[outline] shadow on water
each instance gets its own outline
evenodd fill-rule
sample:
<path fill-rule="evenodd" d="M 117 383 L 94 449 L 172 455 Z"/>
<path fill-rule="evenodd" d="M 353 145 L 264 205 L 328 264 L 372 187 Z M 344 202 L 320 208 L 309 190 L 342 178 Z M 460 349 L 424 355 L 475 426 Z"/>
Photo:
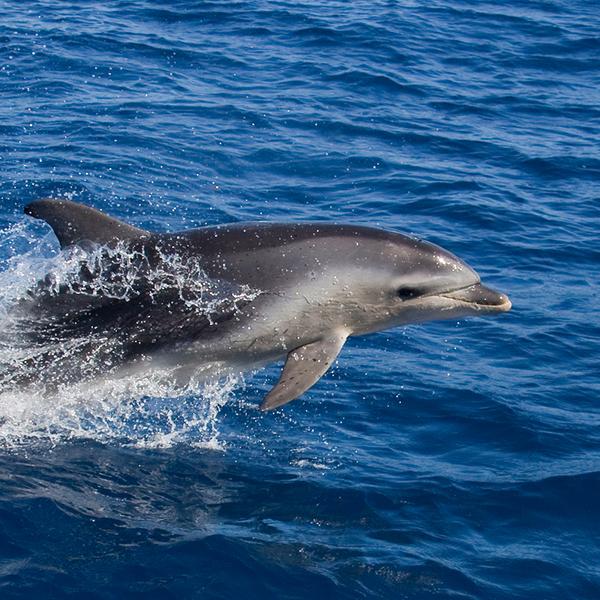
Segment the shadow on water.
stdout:
<path fill-rule="evenodd" d="M 324 481 L 264 463 L 252 465 L 239 453 L 176 448 L 141 452 L 135 449 L 116 448 L 87 441 L 4 453 L 0 457 L 0 545 L 3 557 L 0 567 L 6 593 L 48 594 L 48 590 L 66 590 L 74 594 L 95 590 L 88 597 L 120 596 L 135 597 L 152 592 L 174 598 L 193 587 L 203 597 L 266 597 L 282 592 L 288 599 L 327 593 L 340 597 L 355 597 L 358 590 L 371 594 L 389 594 L 401 584 L 405 596 L 431 591 L 445 579 L 456 579 L 461 588 L 473 589 L 473 583 L 440 564 L 428 565 L 407 553 L 405 557 L 386 555 L 386 545 L 398 543 L 399 532 L 390 531 L 385 512 L 397 508 L 396 501 L 355 489 L 329 487 Z M 358 539 L 365 528 L 371 531 L 380 547 L 379 557 L 364 559 L 365 542 Z"/>
<path fill-rule="evenodd" d="M 0 453 L 0 573 L 3 583 L 3 597 L 113 597 L 190 597 L 190 589 L 203 598 L 392 597 L 417 598 L 435 596 L 508 598 L 514 586 L 513 572 L 520 569 L 525 588 L 532 583 L 550 591 L 557 571 L 567 579 L 574 576 L 571 567 L 559 566 L 561 550 L 556 549 L 554 560 L 525 559 L 510 532 L 516 528 L 533 535 L 559 535 L 565 525 L 590 536 L 589 517 L 597 500 L 584 492 L 598 487 L 598 473 L 548 478 L 522 483 L 462 482 L 402 469 L 395 485 L 353 485 L 350 464 L 326 475 L 321 471 L 302 468 L 272 454 L 257 456 L 256 449 L 239 440 L 223 452 L 180 445 L 166 449 L 143 450 L 82 441 L 52 446 L 36 445 Z M 593 591 L 591 582 L 579 580 L 578 585 Z M 504 592 L 491 582 L 506 580 Z M 565 515 L 564 500 L 568 500 L 570 512 Z M 520 514 L 509 508 L 519 504 Z"/>

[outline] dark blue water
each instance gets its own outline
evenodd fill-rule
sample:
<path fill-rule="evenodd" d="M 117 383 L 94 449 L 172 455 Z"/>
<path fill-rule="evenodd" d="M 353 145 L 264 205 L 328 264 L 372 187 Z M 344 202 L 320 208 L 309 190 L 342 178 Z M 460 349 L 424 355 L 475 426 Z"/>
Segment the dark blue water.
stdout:
<path fill-rule="evenodd" d="M 433 240 L 470 262 L 489 284 L 510 294 L 514 311 L 496 318 L 432 323 L 349 340 L 335 368 L 305 396 L 275 413 L 260 414 L 255 406 L 278 377 L 278 366 L 182 398 L 144 388 L 127 400 L 109 391 L 86 398 L 0 398 L 0 598 L 600 598 L 600 137 L 600 9 L 596 2 L 559 0 L 411 2 L 148 2 L 7 2 L 0 21 L 0 249 L 2 294 L 18 286 L 58 248 L 49 228 L 22 217 L 22 206 L 39 196 L 66 196 L 141 226 L 160 231 L 244 220 L 331 220 L 383 226 Z"/>

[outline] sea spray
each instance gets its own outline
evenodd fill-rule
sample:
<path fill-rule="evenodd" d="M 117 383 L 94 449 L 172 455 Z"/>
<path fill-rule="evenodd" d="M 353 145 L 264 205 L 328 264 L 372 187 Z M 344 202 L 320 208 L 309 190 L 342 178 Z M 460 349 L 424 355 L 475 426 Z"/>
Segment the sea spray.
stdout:
<path fill-rule="evenodd" d="M 68 439 L 83 438 L 162 448 L 180 442 L 218 447 L 217 417 L 220 409 L 241 381 L 241 377 L 216 363 L 208 374 L 204 364 L 190 371 L 183 380 L 176 369 L 156 365 L 142 357 L 137 359 L 135 368 L 117 373 L 117 366 L 128 350 L 129 339 L 109 323 L 102 328 L 89 327 L 95 308 L 136 301 L 143 296 L 148 316 L 168 296 L 176 309 L 185 311 L 192 320 L 214 327 L 218 326 L 215 316 L 227 310 L 234 312 L 258 295 L 258 291 L 207 278 L 200 260 L 186 260 L 158 249 L 152 259 L 142 250 L 130 248 L 123 244 L 85 248 L 73 247 L 58 253 L 51 236 L 37 239 L 28 224 L 20 222 L 0 233 L 3 260 L 0 275 L 0 443 L 8 446 L 36 438 L 57 442 Z"/>

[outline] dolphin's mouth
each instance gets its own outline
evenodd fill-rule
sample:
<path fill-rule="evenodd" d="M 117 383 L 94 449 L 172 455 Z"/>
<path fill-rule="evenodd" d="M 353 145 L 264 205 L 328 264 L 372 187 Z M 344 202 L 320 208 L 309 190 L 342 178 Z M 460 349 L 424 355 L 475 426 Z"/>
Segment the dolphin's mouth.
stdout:
<path fill-rule="evenodd" d="M 512 306 L 510 299 L 506 295 L 485 286 L 480 283 L 457 290 L 440 294 L 439 296 L 467 304 L 479 310 L 484 310 L 487 312 L 505 312 L 510 310 Z"/>

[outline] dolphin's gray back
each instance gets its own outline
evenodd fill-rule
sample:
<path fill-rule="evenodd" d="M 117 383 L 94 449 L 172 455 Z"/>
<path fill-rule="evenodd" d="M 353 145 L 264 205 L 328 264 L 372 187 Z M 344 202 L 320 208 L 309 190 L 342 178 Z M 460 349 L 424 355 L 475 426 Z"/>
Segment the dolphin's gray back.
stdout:
<path fill-rule="evenodd" d="M 320 274 L 325 270 L 341 268 L 345 265 L 359 266 L 379 258 L 383 242 L 404 240 L 407 247 L 416 247 L 424 242 L 403 235 L 362 226 L 344 225 L 329 223 L 243 223 L 190 230 L 178 233 L 157 235 L 155 241 L 185 255 L 201 256 L 208 275 L 252 286 L 266 286 L 274 289 Z"/>
<path fill-rule="evenodd" d="M 160 257 L 166 255 L 180 256 L 185 260 L 199 260 L 205 273 L 212 278 L 263 290 L 275 294 L 302 281 L 314 280 L 325 274 L 336 275 L 347 268 L 354 271 L 363 267 L 371 269 L 384 259 L 388 248 L 393 253 L 398 273 L 416 263 L 431 260 L 432 248 L 438 256 L 447 255 L 451 262 L 458 260 L 446 251 L 427 242 L 397 233 L 363 226 L 328 223 L 241 223 L 202 228 L 175 233 L 152 233 L 126 224 L 95 209 L 65 200 L 44 200 L 31 203 L 25 209 L 25 213 L 47 221 L 55 232 L 62 247 L 89 243 L 109 246 L 121 243 L 147 255 L 150 267 L 160 262 Z"/>

